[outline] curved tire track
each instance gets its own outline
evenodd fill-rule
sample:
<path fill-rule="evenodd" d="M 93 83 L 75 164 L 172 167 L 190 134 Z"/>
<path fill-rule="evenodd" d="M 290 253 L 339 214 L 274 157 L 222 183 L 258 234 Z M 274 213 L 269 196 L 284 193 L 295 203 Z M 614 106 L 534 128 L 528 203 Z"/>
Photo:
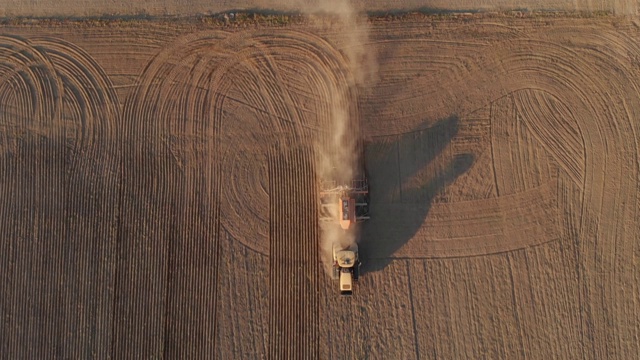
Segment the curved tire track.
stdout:
<path fill-rule="evenodd" d="M 134 186 L 124 194 L 123 218 L 139 219 L 144 225 L 124 229 L 123 268 L 123 293 L 131 293 L 132 299 L 122 299 L 118 306 L 118 318 L 124 319 L 118 325 L 114 353 L 129 357 L 128 349 L 135 349 L 137 355 L 188 356 L 213 353 L 217 341 L 229 341 L 216 333 L 216 311 L 209 311 L 206 320 L 193 318 L 198 314 L 184 305 L 197 309 L 217 309 L 216 300 L 221 295 L 217 283 L 219 263 L 227 257 L 219 239 L 221 229 L 251 250 L 271 257 L 271 315 L 275 323 L 282 325 L 270 341 L 270 354 L 295 354 L 316 357 L 317 351 L 308 352 L 317 339 L 317 253 L 315 213 L 315 176 L 309 161 L 313 157 L 310 151 L 289 157 L 281 146 L 296 148 L 313 140 L 330 119 L 337 92 L 355 98 L 347 86 L 350 75 L 340 54 L 322 39 L 305 32 L 284 30 L 274 33 L 255 31 L 232 34 L 214 31 L 192 34 L 180 39 L 153 59 L 140 77 L 139 85 L 125 105 L 125 150 L 130 164 L 143 163 L 143 168 L 125 172 L 125 180 Z M 306 198 L 304 216 L 306 222 L 299 224 L 296 231 L 305 241 L 284 232 L 288 227 L 272 229 L 284 219 L 273 218 L 291 210 L 273 210 L 292 206 L 298 198 Z M 278 262 L 283 254 L 273 254 L 272 249 L 295 249 L 305 270 L 292 275 L 289 264 Z M 300 282 L 289 296 L 280 296 L 291 280 Z M 151 329 L 152 337 L 140 338 L 140 325 Z M 280 311 L 293 306 L 305 312 L 298 315 Z M 136 297 L 146 298 L 148 302 L 139 305 L 132 301 Z M 311 329 L 303 338 L 298 334 L 303 327 Z M 356 109 L 341 97 L 345 109 Z M 131 338 L 136 346 L 125 344 Z"/>
<path fill-rule="evenodd" d="M 4 170 L 1 183 L 4 193 L 0 211 L 3 217 L 1 266 L 6 275 L 0 285 L 3 299 L 0 316 L 3 327 L 0 352 L 15 357 L 41 357 L 56 351 L 63 357 L 107 356 L 111 340 L 114 273 L 115 269 L 113 256 L 116 238 L 119 151 L 112 130 L 118 123 L 118 101 L 111 83 L 101 67 L 82 49 L 61 39 L 51 38 L 23 38 L 0 36 L 0 157 Z M 67 335 L 76 340 L 69 343 Z"/>
<path fill-rule="evenodd" d="M 622 357 L 637 353 L 637 343 L 633 339 L 638 330 L 629 314 L 637 314 L 637 305 L 619 284 L 634 284 L 638 271 L 634 254 L 637 228 L 628 225 L 637 222 L 635 206 L 638 202 L 638 175 L 637 110 L 640 106 L 637 94 L 639 89 L 633 60 L 640 52 L 637 44 L 609 28 L 598 29 L 572 24 L 568 26 L 532 32 L 525 38 L 513 38 L 478 47 L 476 56 L 468 68 L 475 69 L 463 78 L 452 72 L 444 74 L 426 90 L 419 79 L 406 84 L 407 92 L 421 94 L 416 97 L 408 96 L 393 103 L 394 108 L 420 109 L 419 114 L 408 116 L 401 126 L 406 127 L 421 118 L 440 118 L 452 113 L 468 112 L 509 94 L 517 94 L 517 105 L 527 126 L 545 150 L 559 164 L 561 185 L 576 180 L 579 192 L 560 190 L 562 194 L 573 194 L 569 200 L 580 205 L 559 204 L 563 208 L 574 208 L 579 214 L 560 214 L 562 224 L 576 219 L 576 236 L 580 303 L 583 343 L 590 346 L 584 350 L 585 357 L 598 358 L 605 356 Z M 567 115 L 569 121 L 560 127 L 553 118 Z M 540 94 L 547 98 L 541 109 L 528 105 L 541 101 Z M 485 254 L 486 244 L 477 243 L 477 255 Z M 428 108 L 420 107 L 420 101 L 427 101 L 434 106 Z M 556 99 L 557 108 L 548 109 L 554 105 L 547 99 Z M 525 239 L 527 234 L 523 233 L 516 236 Z M 636 291 L 638 286 L 632 285 L 630 291 Z"/>

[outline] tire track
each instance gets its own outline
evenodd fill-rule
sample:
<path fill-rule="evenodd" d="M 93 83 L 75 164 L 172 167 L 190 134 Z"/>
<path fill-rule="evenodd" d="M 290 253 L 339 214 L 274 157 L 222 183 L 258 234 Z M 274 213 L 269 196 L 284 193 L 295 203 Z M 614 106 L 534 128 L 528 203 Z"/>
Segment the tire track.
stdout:
<path fill-rule="evenodd" d="M 63 86 L 60 120 L 64 125 L 65 139 L 76 139 L 76 145 L 65 158 L 66 173 L 69 177 L 65 179 L 66 207 L 64 212 L 68 220 L 64 223 L 67 233 L 65 246 L 74 249 L 70 254 L 65 254 L 64 258 L 76 268 L 64 280 L 63 288 L 79 287 L 66 300 L 65 326 L 61 329 L 68 334 L 73 334 L 80 344 L 91 344 L 91 347 L 79 347 L 69 352 L 70 356 L 84 357 L 89 353 L 106 355 L 111 341 L 111 326 L 113 319 L 113 296 L 112 285 L 115 279 L 115 260 L 113 256 L 115 248 L 117 214 L 119 203 L 111 200 L 117 197 L 120 177 L 118 166 L 119 156 L 114 129 L 118 126 L 119 118 L 118 100 L 110 80 L 100 65 L 83 50 L 68 42 L 53 38 L 34 38 L 32 43 L 50 57 Z M 103 327 L 99 333 L 88 331 L 96 323 Z M 73 308 L 83 308 L 86 313 L 76 313 Z"/>
<path fill-rule="evenodd" d="M 95 60 L 82 49 L 61 39 L 36 37 L 28 39 L 6 36 L 0 36 L 0 140 L 0 154 L 4 168 L 13 170 L 3 174 L 2 183 L 5 193 L 0 212 L 7 215 L 4 219 L 2 246 L 8 248 L 1 265 L 7 271 L 2 286 L 3 300 L 0 317 L 3 324 L 2 353 L 15 357 L 37 357 L 54 353 L 61 357 L 106 356 L 111 338 L 112 304 L 113 295 L 111 288 L 114 280 L 113 253 L 118 202 L 112 200 L 118 192 L 118 150 L 111 130 L 118 122 L 117 98 L 109 79 Z M 67 336 L 75 340 L 69 343 Z"/>
<path fill-rule="evenodd" d="M 219 230 L 221 226 L 237 241 L 260 253 L 269 254 L 268 211 L 272 196 L 264 180 L 271 166 L 264 154 L 276 144 L 299 144 L 312 140 L 332 103 L 331 90 L 344 86 L 347 72 L 330 70 L 344 68 L 343 58 L 315 35 L 294 31 L 282 31 L 272 35 L 259 31 L 234 34 L 212 31 L 185 36 L 151 61 L 140 78 L 138 88 L 130 97 L 125 108 L 125 150 L 131 156 L 130 163 L 144 163 L 143 170 L 125 173 L 125 181 L 133 185 L 125 192 L 126 204 L 122 217 L 150 225 L 125 230 L 125 241 L 128 250 L 124 251 L 123 295 L 134 288 L 141 288 L 148 276 L 154 276 L 153 285 L 119 302 L 120 318 L 133 319 L 118 325 L 114 356 L 128 352 L 124 339 L 135 338 L 137 355 L 191 356 L 214 353 L 216 344 L 204 340 L 212 337 L 216 340 L 215 328 L 207 330 L 205 325 L 194 327 L 193 308 L 217 308 L 218 290 L 218 281 L 207 281 L 197 258 L 202 254 L 219 253 Z M 285 343 L 301 352 L 315 341 L 317 330 L 301 343 L 290 337 Z M 140 339 L 134 326 L 151 327 L 155 340 Z M 156 238 L 153 249 L 138 245 L 132 240 L 141 236 Z M 216 280 L 219 254 L 204 262 Z M 209 294 L 207 303 L 189 295 L 203 288 Z M 301 173 L 306 183 L 304 191 L 308 192 L 313 173 Z M 316 246 L 298 248 L 317 258 Z M 142 309 L 135 299 L 140 296 L 150 300 Z M 144 274 L 136 274 L 132 267 L 148 268 Z M 146 265 L 130 263 L 144 257 Z M 298 91 L 308 100 L 300 105 Z M 206 323 L 216 324 L 215 314 Z M 144 211 L 150 215 L 136 215 Z M 187 347 L 188 343 L 199 345 Z"/>
<path fill-rule="evenodd" d="M 318 359 L 318 337 L 319 317 L 318 280 L 319 272 L 317 210 L 315 203 L 316 190 L 312 158 L 310 151 L 294 150 L 283 153 L 278 150 L 271 154 L 269 166 L 270 202 L 270 275 L 271 283 L 269 312 L 270 338 L 268 359 Z"/>
<path fill-rule="evenodd" d="M 500 253 L 543 244 L 558 239 L 561 235 L 556 216 L 558 209 L 556 187 L 557 179 L 552 179 L 539 187 L 508 196 L 480 200 L 433 204 L 427 217 L 409 242 L 392 254 L 392 258 L 440 258 L 474 256 Z M 376 239 L 376 245 L 370 244 L 369 259 L 380 259 L 389 252 L 382 244 L 391 244 L 398 235 L 398 229 L 407 229 L 420 220 L 415 218 L 424 212 L 421 205 L 406 203 L 392 204 L 379 204 Z"/>
<path fill-rule="evenodd" d="M 631 263 L 627 261 L 621 262 L 616 249 L 630 248 L 629 238 L 618 232 L 612 233 L 602 228 L 595 227 L 595 221 L 603 221 L 610 217 L 622 223 L 633 214 L 625 208 L 619 197 L 634 193 L 630 189 L 632 181 L 621 173 L 623 168 L 637 171 L 631 159 L 624 154 L 635 153 L 628 146 L 634 142 L 624 138 L 632 134 L 629 117 L 618 120 L 616 114 L 624 114 L 624 108 L 618 98 L 637 105 L 637 99 L 629 98 L 630 89 L 624 90 L 627 86 L 635 90 L 637 85 L 615 75 L 609 79 L 580 75 L 586 73 L 602 72 L 592 64 L 603 64 L 598 55 L 591 53 L 574 56 L 564 49 L 559 49 L 546 45 L 551 51 L 540 49 L 539 53 L 547 55 L 541 61 L 557 64 L 540 71 L 535 85 L 546 84 L 544 90 L 561 97 L 566 104 L 571 104 L 573 116 L 584 120 L 585 153 L 587 174 L 584 185 L 580 232 L 582 261 L 586 261 L 586 271 L 582 272 L 584 297 L 589 309 L 582 319 L 584 328 L 594 322 L 598 324 L 589 329 L 604 329 L 606 324 L 628 322 L 626 317 L 620 317 L 620 312 L 608 311 L 604 309 L 617 309 L 626 298 L 619 293 L 612 298 L 613 307 L 596 294 L 602 291 L 609 294 L 616 294 L 613 284 L 619 276 L 628 276 L 632 272 L 618 271 L 611 272 L 603 269 L 625 268 Z M 601 336 L 582 334 L 595 339 L 604 339 L 593 343 L 592 356 L 597 358 L 612 353 L 635 353 L 630 348 L 623 349 L 616 338 L 623 335 L 617 329 Z M 520 62 L 519 66 L 514 66 L 508 81 L 523 81 L 518 87 L 530 85 L 525 79 L 531 79 L 524 69 L 542 69 L 534 57 L 517 54 L 515 58 Z M 603 63 L 615 68 L 618 62 Z M 621 131 L 619 127 L 626 127 L 628 131 Z M 619 230 L 625 227 L 615 226 Z"/>
<path fill-rule="evenodd" d="M 582 184 L 585 178 L 584 153 L 584 142 L 578 122 L 572 116 L 569 110 L 560 99 L 555 98 L 541 91 L 533 90 L 524 90 L 513 93 L 516 109 L 529 130 L 530 129 L 533 135 L 544 147 L 549 155 L 557 157 L 556 161 L 576 184 Z M 568 135 L 559 139 L 549 132 L 553 129 L 563 129 L 562 133 Z"/>
<path fill-rule="evenodd" d="M 549 156 L 533 138 L 529 130 L 523 122 L 521 114 L 515 104 L 513 95 L 509 95 L 492 103 L 491 118 L 491 143 L 497 195 L 502 196 L 523 192 L 536 187 L 547 181 L 551 178 L 547 157 Z"/>
<path fill-rule="evenodd" d="M 213 354 L 215 347 L 217 276 L 219 254 L 221 171 L 222 159 L 219 155 L 220 103 L 220 99 L 209 89 L 208 82 L 211 68 L 187 62 L 194 59 L 193 52 L 170 53 L 177 49 L 170 49 L 154 58 L 140 78 L 138 87 L 125 106 L 125 148 L 131 164 L 143 164 L 143 169 L 125 172 L 126 191 L 122 217 L 137 225 L 124 229 L 123 236 L 121 288 L 122 297 L 117 308 L 117 317 L 123 320 L 117 323 L 113 357 L 141 356 L 192 357 L 200 354 Z"/>
<path fill-rule="evenodd" d="M 634 205 L 637 201 L 637 180 L 628 174 L 638 174 L 637 142 L 633 135 L 637 133 L 635 120 L 640 105 L 637 96 L 639 86 L 633 61 L 640 52 L 636 43 L 606 25 L 599 27 L 568 23 L 551 28 L 533 31 L 524 38 L 498 39 L 485 48 L 478 48 L 471 68 L 477 69 L 464 78 L 447 75 L 434 79 L 428 89 L 424 89 L 424 81 L 418 79 L 406 83 L 407 91 L 421 96 L 408 96 L 393 103 L 395 108 L 421 109 L 406 116 L 405 125 L 420 118 L 440 118 L 451 113 L 465 113 L 509 94 L 515 94 L 527 126 L 562 169 L 574 180 L 582 180 L 577 186 L 582 190 L 578 197 L 571 200 L 579 204 L 579 214 L 559 214 L 562 223 L 564 215 L 580 218 L 577 232 L 580 269 L 580 303 L 574 305 L 582 310 L 582 343 L 589 344 L 584 353 L 587 358 L 622 357 L 637 353 L 637 342 L 633 340 L 639 332 L 632 323 L 638 318 L 628 315 L 637 313 L 637 303 L 625 293 L 623 284 L 633 283 L 638 271 L 631 256 L 621 255 L 634 253 L 635 229 L 628 225 L 636 221 Z M 541 101 L 536 94 L 543 94 L 548 99 L 558 99 L 543 106 L 539 115 L 526 104 Z M 576 127 L 571 120 L 556 128 L 545 109 L 552 107 L 553 116 L 576 119 Z M 451 61 L 455 61 L 456 45 L 449 49 Z M 419 105 L 423 100 L 435 105 L 425 109 Z M 389 124 L 389 118 L 378 120 Z"/>

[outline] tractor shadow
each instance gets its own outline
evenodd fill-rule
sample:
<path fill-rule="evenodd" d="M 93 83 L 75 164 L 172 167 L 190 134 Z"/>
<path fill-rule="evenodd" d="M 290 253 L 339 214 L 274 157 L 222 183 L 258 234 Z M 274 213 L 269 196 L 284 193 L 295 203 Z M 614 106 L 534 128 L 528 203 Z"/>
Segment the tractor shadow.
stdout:
<path fill-rule="evenodd" d="M 362 261 L 361 273 L 374 272 L 384 269 L 393 259 L 394 253 L 412 239 L 423 224 L 436 197 L 450 184 L 470 169 L 475 159 L 474 154 L 458 154 L 447 157 L 443 153 L 458 132 L 459 117 L 451 116 L 430 125 L 422 126 L 410 132 L 398 135 L 373 138 L 365 143 L 365 157 L 370 188 L 370 219 L 360 226 L 360 254 Z"/>

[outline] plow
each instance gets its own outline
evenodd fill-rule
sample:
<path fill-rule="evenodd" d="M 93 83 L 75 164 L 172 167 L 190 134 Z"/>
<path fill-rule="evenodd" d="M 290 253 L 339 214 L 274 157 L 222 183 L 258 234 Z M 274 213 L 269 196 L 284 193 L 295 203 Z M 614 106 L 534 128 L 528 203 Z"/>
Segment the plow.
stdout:
<path fill-rule="evenodd" d="M 369 210 L 369 187 L 367 179 L 360 179 L 345 183 L 340 184 L 334 180 L 323 180 L 320 184 L 320 221 L 339 223 L 342 229 L 347 230 L 354 224 L 370 219 Z"/>

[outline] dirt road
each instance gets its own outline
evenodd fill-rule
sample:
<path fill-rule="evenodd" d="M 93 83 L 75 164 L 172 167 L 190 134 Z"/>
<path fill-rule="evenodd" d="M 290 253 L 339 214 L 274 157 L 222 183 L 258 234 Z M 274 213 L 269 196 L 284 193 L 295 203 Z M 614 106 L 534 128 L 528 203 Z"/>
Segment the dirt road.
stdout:
<path fill-rule="evenodd" d="M 75 17 L 113 15 L 148 16 L 210 14 L 231 11 L 259 9 L 269 12 L 274 11 L 297 11 L 306 6 L 323 2 L 311 0 L 220 0 L 215 2 L 202 0 L 148 0 L 142 3 L 118 0 L 39 0 L 35 3 L 17 0 L 6 0 L 0 12 L 0 16 L 71 16 Z M 558 11 L 570 11 L 609 12 L 619 15 L 638 15 L 638 0 L 488 0 L 378 0 L 374 1 L 364 0 L 352 0 L 348 2 L 359 10 L 375 12 L 406 10 L 419 10 L 432 12 L 445 11 L 503 11 L 507 10 Z"/>

